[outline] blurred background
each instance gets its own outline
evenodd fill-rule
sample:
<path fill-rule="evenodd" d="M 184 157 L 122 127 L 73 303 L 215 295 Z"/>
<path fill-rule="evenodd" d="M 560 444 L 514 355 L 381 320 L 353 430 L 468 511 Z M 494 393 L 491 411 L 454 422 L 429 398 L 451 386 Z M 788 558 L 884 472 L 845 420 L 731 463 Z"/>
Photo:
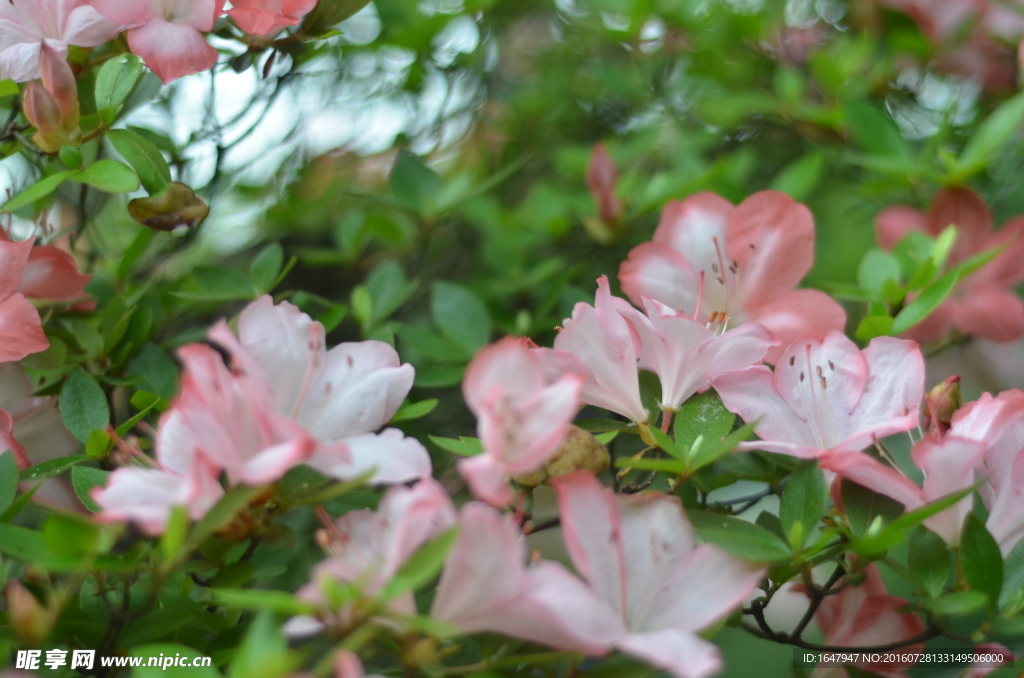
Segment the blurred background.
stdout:
<path fill-rule="evenodd" d="M 418 372 L 412 400 L 439 399 L 430 415 L 403 425 L 413 434 L 458 437 L 475 431 L 458 388 L 466 364 L 478 347 L 498 336 L 516 333 L 547 346 L 576 301 L 592 300 L 597 276 L 607 273 L 612 281 L 630 248 L 651 238 L 664 203 L 707 189 L 736 202 L 767 187 L 783 191 L 811 207 L 817 226 L 816 261 L 804 284 L 826 290 L 846 304 L 852 334 L 869 307 L 864 255 L 875 246 L 874 218 L 883 208 L 901 203 L 925 210 L 934 191 L 946 184 L 970 185 L 990 205 L 996 225 L 1024 212 L 1024 138 L 1011 130 L 984 148 L 981 158 L 967 169 L 955 159 L 988 113 L 1018 92 L 1017 49 L 1024 9 L 1012 3 L 936 0 L 376 0 L 362 7 L 327 39 L 268 50 L 210 36 L 222 54 L 217 68 L 161 88 L 153 75 L 134 92 L 125 122 L 158 146 L 171 160 L 172 171 L 211 204 L 211 216 L 195 233 L 154 233 L 129 220 L 122 199 L 65 185 L 43 224 L 54 233 L 85 221 L 79 249 L 88 253 L 96 276 L 89 290 L 103 305 L 134 284 L 150 283 L 158 330 L 126 367 L 142 376 L 154 394 L 173 394 L 176 375 L 169 351 L 195 338 L 226 306 L 237 311 L 254 295 L 249 280 L 258 256 L 280 256 L 292 266 L 277 291 L 326 324 L 330 343 L 371 338 L 392 342 Z M 961 339 L 928 349 L 930 383 L 959 372 L 967 400 L 984 391 L 1024 385 L 1024 344 Z M 716 637 L 726 652 L 729 676 L 793 676 L 792 649 L 757 640 L 735 628 Z M 37 169 L 18 153 L 3 160 L 1 183 L 16 194 Z M 434 447 L 440 476 L 458 488 L 449 456 Z M 920 667 L 911 676 L 943 675 Z"/>

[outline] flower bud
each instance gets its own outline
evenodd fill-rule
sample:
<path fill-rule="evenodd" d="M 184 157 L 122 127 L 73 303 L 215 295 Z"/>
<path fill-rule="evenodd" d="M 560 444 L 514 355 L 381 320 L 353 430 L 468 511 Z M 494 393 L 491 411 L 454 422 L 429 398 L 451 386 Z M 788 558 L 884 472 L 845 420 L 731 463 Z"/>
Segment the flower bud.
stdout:
<path fill-rule="evenodd" d="M 526 487 L 535 487 L 546 482 L 553 477 L 568 474 L 581 469 L 597 474 L 607 469 L 610 464 L 610 456 L 607 448 L 588 432 L 574 425 L 569 425 L 564 442 L 553 454 L 546 464 L 534 472 L 513 478 L 516 482 Z"/>
<path fill-rule="evenodd" d="M 27 646 L 36 647 L 45 642 L 51 631 L 55 621 L 54 613 L 45 607 L 17 580 L 10 580 L 5 589 L 5 597 L 9 623 L 18 639 Z"/>
<path fill-rule="evenodd" d="M 33 139 L 42 151 L 49 153 L 57 153 L 63 145 L 78 146 L 82 140 L 79 125 L 80 115 L 77 86 L 74 74 L 66 59 L 44 42 L 41 47 L 40 64 L 42 84 L 37 81 L 30 82 L 26 87 L 23 97 L 24 112 L 27 119 L 38 130 Z"/>
<path fill-rule="evenodd" d="M 943 435 L 949 430 L 952 418 L 955 411 L 960 408 L 962 402 L 960 390 L 960 377 L 956 375 L 947 379 L 932 389 L 925 398 L 925 406 L 924 421 L 927 431 Z"/>
<path fill-rule="evenodd" d="M 607 225 L 615 224 L 620 220 L 622 208 L 614 190 L 617 179 L 617 171 L 614 164 L 602 144 L 596 144 L 593 148 L 587 169 L 587 185 L 594 199 L 601 221 Z"/>

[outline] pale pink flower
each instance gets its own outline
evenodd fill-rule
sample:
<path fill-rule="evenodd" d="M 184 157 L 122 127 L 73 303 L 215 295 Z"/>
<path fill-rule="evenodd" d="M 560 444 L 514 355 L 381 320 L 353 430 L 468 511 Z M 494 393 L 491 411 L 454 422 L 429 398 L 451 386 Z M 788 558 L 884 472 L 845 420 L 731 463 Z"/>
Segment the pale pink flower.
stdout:
<path fill-rule="evenodd" d="M 367 677 L 365 674 L 362 663 L 358 656 L 354 652 L 347 650 L 342 650 L 338 652 L 335 665 L 335 678 L 385 678 L 377 673 Z"/>
<path fill-rule="evenodd" d="M 31 240 L 12 242 L 4 230 L 0 227 L 0 363 L 20 360 L 28 355 L 45 350 L 50 345 L 42 329 L 40 314 L 26 297 L 65 300 L 79 296 L 90 277 L 79 273 L 73 257 L 52 246 L 34 246 Z"/>
<path fill-rule="evenodd" d="M 987 447 L 983 464 L 976 468 L 975 480 L 984 479 L 978 493 L 989 512 L 986 527 L 999 544 L 1005 557 L 1024 536 L 1024 512 L 1020 508 L 1024 503 L 1024 392 L 1014 389 L 993 396 L 985 393 L 978 401 L 966 404 L 955 413 L 949 434 L 983 442 Z"/>
<path fill-rule="evenodd" d="M 911 450 L 912 461 L 924 474 L 924 482 L 920 488 L 899 471 L 865 454 L 828 454 L 819 459 L 822 468 L 834 472 L 876 492 L 890 497 L 903 504 L 908 512 L 953 493 L 968 489 L 974 482 L 975 471 L 982 464 L 986 450 L 985 445 L 974 440 L 948 435 L 941 439 L 929 436 L 917 442 Z M 924 521 L 925 525 L 952 547 L 959 546 L 963 524 L 972 508 L 972 495 L 968 494 L 954 505 Z"/>
<path fill-rule="evenodd" d="M 951 224 L 958 228 L 957 241 L 949 259 L 950 265 L 956 265 L 980 252 L 1005 244 L 1006 249 L 980 269 L 958 283 L 948 298 L 922 322 L 910 329 L 904 336 L 923 342 L 943 339 L 954 327 L 965 335 L 975 335 L 1000 342 L 1012 341 L 1024 335 L 1024 303 L 1012 288 L 1024 281 L 1024 267 L 1019 266 L 1024 253 L 1024 218 L 1018 217 L 1009 221 L 997 232 L 992 231 L 992 216 L 984 202 L 974 192 L 964 188 L 945 188 L 935 194 L 927 214 L 906 206 L 889 207 L 877 216 L 876 231 L 879 247 L 888 251 L 909 232 L 915 230 L 935 237 Z"/>
<path fill-rule="evenodd" d="M 212 30 L 217 17 L 221 16 L 224 0 L 91 0 L 92 5 L 106 18 L 129 29 L 127 39 L 132 52 L 143 59 L 146 65 L 166 84 L 183 76 L 212 69 L 217 60 L 217 51 L 207 43 L 203 34 Z"/>
<path fill-rule="evenodd" d="M 318 0 L 232 0 L 232 8 L 226 12 L 245 33 L 266 38 L 271 37 L 287 26 L 296 26 L 302 18 L 316 6 Z"/>
<path fill-rule="evenodd" d="M 598 279 L 598 288 L 593 306 L 580 301 L 573 309 L 572 318 L 564 320 L 564 327 L 555 338 L 553 351 L 545 351 L 544 356 L 552 372 L 560 374 L 571 373 L 583 375 L 585 379 L 581 396 L 583 402 L 618 413 L 638 423 L 647 421 L 648 415 L 641 401 L 637 363 L 640 351 L 639 335 L 623 314 L 634 311 L 626 301 L 612 296 L 606 275 Z"/>
<path fill-rule="evenodd" d="M 754 320 L 769 329 L 781 343 L 769 351 L 766 361 L 775 362 L 784 347 L 800 335 L 821 335 L 830 330 L 841 330 L 845 324 L 845 311 L 827 295 L 817 290 L 794 289 L 811 268 L 814 251 L 814 222 L 809 210 L 783 193 L 762 190 L 736 206 L 708 191 L 666 205 L 652 240 L 633 249 L 618 271 L 623 291 L 640 307 L 643 297 L 650 297 L 676 310 L 695 314 L 698 321 L 738 324 Z"/>
<path fill-rule="evenodd" d="M 924 361 L 916 342 L 887 337 L 876 338 L 862 351 L 842 333 L 833 330 L 822 339 L 806 338 L 795 341 L 782 353 L 774 372 L 762 365 L 715 377 L 711 382 L 727 407 L 748 422 L 758 421 L 755 431 L 762 440 L 739 445 L 741 450 L 760 449 L 805 458 L 816 458 L 828 453 L 857 453 L 879 438 L 918 427 L 919 406 L 924 390 Z"/>
<path fill-rule="evenodd" d="M 9 450 L 14 454 L 20 470 L 57 458 L 74 455 L 80 444 L 64 427 L 55 398 L 33 397 L 35 387 L 21 366 L 14 362 L 0 364 L 0 451 Z M 67 510 L 80 511 L 84 510 L 70 485 L 62 478 L 50 478 L 43 481 L 33 497 L 36 501 Z M 27 489 L 37 483 L 22 483 L 23 489 Z"/>
<path fill-rule="evenodd" d="M 62 58 L 66 58 L 69 45 L 91 48 L 101 45 L 117 37 L 122 28 L 100 15 L 91 5 L 90 0 L 10 0 L 0 3 L 0 77 L 13 79 L 18 83 L 40 78 L 40 46 L 44 44 L 56 51 Z"/>
<path fill-rule="evenodd" d="M 568 426 L 579 407 L 579 396 L 583 383 L 581 375 L 568 374 L 550 383 L 546 378 L 541 351 L 529 348 L 522 340 L 508 337 L 479 351 L 468 366 L 463 383 L 464 400 L 478 419 L 477 428 L 484 450 L 483 454 L 460 460 L 458 467 L 476 497 L 496 506 L 506 506 L 514 499 L 507 481 L 509 476 L 528 474 L 543 466 L 564 440 Z"/>
<path fill-rule="evenodd" d="M 449 496 L 436 481 L 428 477 L 419 481 L 413 487 L 395 486 L 386 491 L 377 510 L 351 510 L 336 520 L 329 536 L 333 556 L 317 565 L 308 584 L 298 591 L 298 598 L 325 605 L 329 600 L 324 592 L 324 579 L 331 579 L 356 584 L 364 597 L 372 598 L 395 576 L 406 560 L 428 541 L 454 526 L 457 514 Z M 342 609 L 326 611 L 317 618 L 306 616 L 295 617 L 286 624 L 286 632 L 292 635 L 307 635 L 318 632 L 326 626 L 345 626 L 351 621 L 352 607 L 346 604 Z M 412 592 L 406 592 L 388 603 L 388 610 L 400 614 L 416 614 Z"/>
<path fill-rule="evenodd" d="M 621 311 L 638 334 L 640 342 L 639 366 L 659 375 L 662 390 L 660 405 L 663 410 L 676 411 L 691 396 L 710 387 L 712 378 L 720 374 L 743 369 L 758 364 L 777 342 L 764 327 L 756 323 L 747 323 L 723 333 L 714 331 L 685 313 L 678 313 L 659 302 L 644 297 L 645 314 L 630 308 Z"/>
<path fill-rule="evenodd" d="M 558 496 L 562 528 L 570 556 L 578 571 L 621 623 L 622 635 L 614 640 L 614 646 L 680 678 L 702 678 L 720 670 L 722 661 L 717 647 L 697 635 L 734 610 L 763 578 L 764 568 L 729 555 L 711 544 L 694 545 L 694 534 L 677 498 L 653 492 L 621 496 L 602 486 L 592 474 L 581 471 L 552 480 Z"/>
<path fill-rule="evenodd" d="M 261 375 L 261 380 L 273 387 L 272 399 L 278 414 L 296 422 L 320 442 L 317 451 L 306 463 L 325 474 L 344 479 L 355 478 L 375 468 L 371 481 L 381 483 L 403 482 L 431 475 L 430 455 L 416 439 L 406 437 L 397 428 L 374 433 L 391 419 L 412 387 L 415 372 L 411 365 L 401 363 L 393 347 L 381 341 L 342 343 L 330 350 L 326 349 L 324 327 L 287 301 L 276 305 L 268 295 L 248 305 L 238 319 L 238 340 L 222 322 L 209 335 L 212 340 L 228 348 L 250 373 Z"/>
<path fill-rule="evenodd" d="M 825 637 L 824 644 L 833 647 L 857 647 L 882 645 L 913 638 L 925 631 L 925 623 L 913 613 L 898 611 L 908 603 L 904 598 L 889 595 L 877 567 L 872 564 L 863 569 L 867 579 L 858 586 L 847 586 L 835 595 L 824 597 L 815 615 L 815 620 Z M 866 663 L 857 663 L 852 665 L 887 676 L 902 676 L 901 672 L 917 662 L 908 662 L 904 664 L 888 663 L 881 665 Z M 841 668 L 822 668 L 815 671 L 814 678 L 845 678 L 847 672 Z M 923 650 L 923 642 L 900 648 L 899 652 L 918 653 Z"/>
<path fill-rule="evenodd" d="M 464 506 L 461 513 L 459 538 L 448 558 L 436 592 L 430 616 L 451 623 L 464 633 L 491 631 L 563 649 L 579 650 L 592 654 L 602 654 L 623 631 L 621 623 L 591 590 L 559 564 L 542 560 L 525 567 L 525 544 L 511 516 L 504 516 L 484 504 L 471 502 Z"/>

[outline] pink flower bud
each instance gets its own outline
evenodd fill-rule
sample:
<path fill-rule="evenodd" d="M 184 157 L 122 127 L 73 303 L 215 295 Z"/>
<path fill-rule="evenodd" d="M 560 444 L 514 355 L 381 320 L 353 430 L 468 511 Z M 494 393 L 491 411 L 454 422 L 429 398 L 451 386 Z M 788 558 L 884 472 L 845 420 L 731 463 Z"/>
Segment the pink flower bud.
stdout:
<path fill-rule="evenodd" d="M 621 204 L 613 191 L 617 180 L 617 171 L 613 162 L 601 144 L 596 144 L 593 148 L 587 170 L 587 184 L 596 204 L 600 218 L 604 223 L 610 225 L 618 221 L 621 215 Z"/>
<path fill-rule="evenodd" d="M 924 421 L 926 430 L 942 435 L 946 433 L 949 429 L 954 412 L 959 409 L 962 403 L 960 388 L 960 377 L 956 375 L 948 378 L 940 384 L 934 387 L 925 397 L 925 408 Z"/>
<path fill-rule="evenodd" d="M 9 622 L 16 636 L 26 645 L 33 647 L 41 645 L 48 637 L 55 621 L 53 612 L 45 607 L 17 580 L 11 580 L 4 589 Z"/>
<path fill-rule="evenodd" d="M 82 138 L 79 123 L 80 115 L 75 76 L 65 58 L 44 42 L 40 54 L 41 86 L 38 81 L 30 82 L 26 87 L 23 98 L 25 117 L 38 130 L 33 139 L 42 150 L 48 153 L 57 153 L 62 145 L 77 146 Z"/>

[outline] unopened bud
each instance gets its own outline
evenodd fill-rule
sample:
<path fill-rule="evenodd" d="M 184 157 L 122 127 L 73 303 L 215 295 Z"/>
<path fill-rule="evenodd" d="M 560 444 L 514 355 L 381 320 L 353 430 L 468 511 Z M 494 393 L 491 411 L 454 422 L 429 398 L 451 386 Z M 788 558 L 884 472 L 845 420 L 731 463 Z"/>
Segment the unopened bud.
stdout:
<path fill-rule="evenodd" d="M 608 225 L 616 224 L 621 216 L 621 204 L 614 192 L 617 176 L 617 169 L 602 144 L 596 144 L 593 148 L 588 165 L 586 181 L 595 202 L 601 221 Z"/>
<path fill-rule="evenodd" d="M 137 198 L 130 201 L 128 205 L 129 214 L 137 222 L 157 231 L 172 231 L 180 227 L 194 227 L 204 220 L 209 213 L 209 206 L 193 192 L 191 188 L 179 182 L 173 182 L 165 192 L 155 197 Z"/>
<path fill-rule="evenodd" d="M 79 126 L 80 114 L 76 79 L 66 59 L 43 41 L 40 54 L 40 64 L 42 83 L 30 82 L 26 87 L 23 97 L 24 112 L 27 119 L 38 130 L 33 139 L 42 151 L 55 154 L 64 145 L 78 146 L 82 140 Z"/>
<path fill-rule="evenodd" d="M 17 637 L 27 646 L 36 647 L 44 643 L 49 636 L 55 620 L 53 612 L 44 606 L 18 580 L 10 580 L 5 589 L 5 597 L 9 623 Z"/>
<path fill-rule="evenodd" d="M 960 408 L 962 402 L 960 390 L 960 376 L 952 376 L 933 388 L 927 395 L 925 399 L 925 405 L 924 421 L 926 430 L 940 435 L 944 434 L 949 430 L 952 418 L 956 410 Z"/>
<path fill-rule="evenodd" d="M 610 464 L 610 456 L 607 448 L 588 432 L 574 425 L 569 425 L 565 440 L 543 467 L 527 475 L 515 477 L 516 482 L 526 487 L 535 487 L 546 482 L 553 477 L 568 474 L 581 469 L 597 474 L 607 469 Z"/>

